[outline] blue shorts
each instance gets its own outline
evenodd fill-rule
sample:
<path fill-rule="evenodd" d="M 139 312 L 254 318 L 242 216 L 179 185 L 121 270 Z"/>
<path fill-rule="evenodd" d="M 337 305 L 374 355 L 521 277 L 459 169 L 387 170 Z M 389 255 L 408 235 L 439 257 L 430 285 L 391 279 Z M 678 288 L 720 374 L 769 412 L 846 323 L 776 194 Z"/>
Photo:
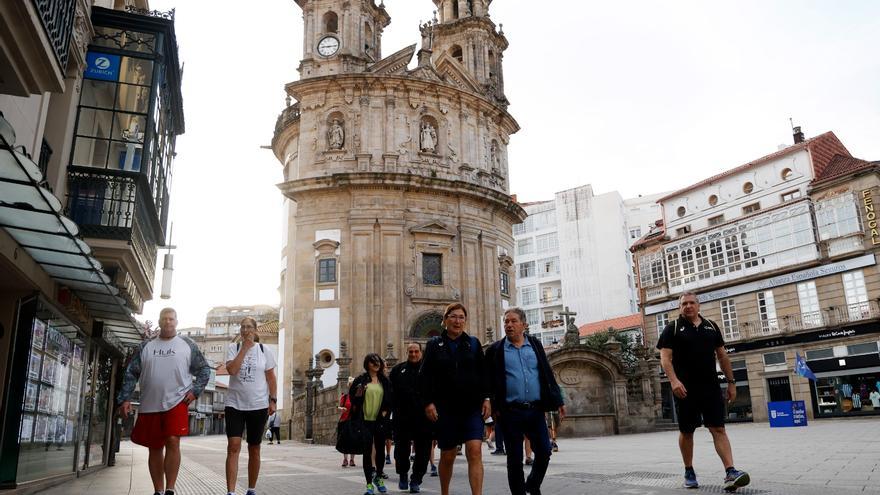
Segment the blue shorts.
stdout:
<path fill-rule="evenodd" d="M 442 450 L 449 450 L 469 440 L 482 440 L 484 436 L 484 422 L 482 418 L 482 414 L 480 410 L 469 412 L 449 412 L 440 410 L 438 413 L 438 419 L 435 425 L 437 441 L 438 447 Z"/>

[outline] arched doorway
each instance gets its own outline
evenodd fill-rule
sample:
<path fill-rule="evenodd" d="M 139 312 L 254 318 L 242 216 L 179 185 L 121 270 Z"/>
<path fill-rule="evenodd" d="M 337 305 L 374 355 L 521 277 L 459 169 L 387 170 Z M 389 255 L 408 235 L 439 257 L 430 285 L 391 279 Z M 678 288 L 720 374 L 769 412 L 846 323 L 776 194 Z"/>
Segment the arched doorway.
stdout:
<path fill-rule="evenodd" d="M 443 329 L 442 324 L 442 316 L 440 313 L 432 311 L 424 314 L 417 319 L 413 324 L 410 331 L 410 337 L 417 339 L 422 339 L 426 340 L 432 337 L 440 335 Z"/>

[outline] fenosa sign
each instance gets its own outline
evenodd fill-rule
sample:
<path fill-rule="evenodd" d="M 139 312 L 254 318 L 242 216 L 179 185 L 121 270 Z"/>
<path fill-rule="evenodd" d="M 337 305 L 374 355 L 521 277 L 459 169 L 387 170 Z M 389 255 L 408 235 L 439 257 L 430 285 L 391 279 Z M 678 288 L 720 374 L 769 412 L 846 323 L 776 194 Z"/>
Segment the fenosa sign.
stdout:
<path fill-rule="evenodd" d="M 877 213 L 875 211 L 875 207 L 873 203 L 873 197 L 871 189 L 862 190 L 862 201 L 866 219 L 867 233 L 871 236 L 872 245 L 880 244 L 880 232 L 878 229 Z"/>

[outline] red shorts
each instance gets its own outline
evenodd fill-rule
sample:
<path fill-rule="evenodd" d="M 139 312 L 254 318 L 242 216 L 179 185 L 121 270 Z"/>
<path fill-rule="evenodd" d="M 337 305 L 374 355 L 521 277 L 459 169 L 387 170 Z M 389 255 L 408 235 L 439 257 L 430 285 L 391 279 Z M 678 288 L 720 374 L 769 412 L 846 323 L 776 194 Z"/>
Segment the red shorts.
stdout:
<path fill-rule="evenodd" d="M 153 449 L 163 448 L 168 437 L 177 436 L 185 436 L 189 434 L 188 421 L 188 404 L 182 402 L 168 411 L 152 413 L 140 413 L 131 435 L 132 442 Z"/>

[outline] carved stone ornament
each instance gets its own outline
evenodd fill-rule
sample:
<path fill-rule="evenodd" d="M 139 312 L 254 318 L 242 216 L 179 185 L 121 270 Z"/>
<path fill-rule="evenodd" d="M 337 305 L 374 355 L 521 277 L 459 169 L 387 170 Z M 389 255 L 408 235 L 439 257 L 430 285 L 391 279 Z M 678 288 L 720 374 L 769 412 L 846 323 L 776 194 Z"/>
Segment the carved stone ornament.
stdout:
<path fill-rule="evenodd" d="M 437 141 L 437 135 L 435 127 L 428 122 L 422 123 L 420 134 L 420 147 L 421 151 L 429 153 L 435 153 Z"/>
<path fill-rule="evenodd" d="M 332 150 L 339 150 L 343 149 L 345 138 L 345 134 L 342 122 L 338 119 L 334 119 L 331 123 L 327 132 L 328 148 Z"/>

